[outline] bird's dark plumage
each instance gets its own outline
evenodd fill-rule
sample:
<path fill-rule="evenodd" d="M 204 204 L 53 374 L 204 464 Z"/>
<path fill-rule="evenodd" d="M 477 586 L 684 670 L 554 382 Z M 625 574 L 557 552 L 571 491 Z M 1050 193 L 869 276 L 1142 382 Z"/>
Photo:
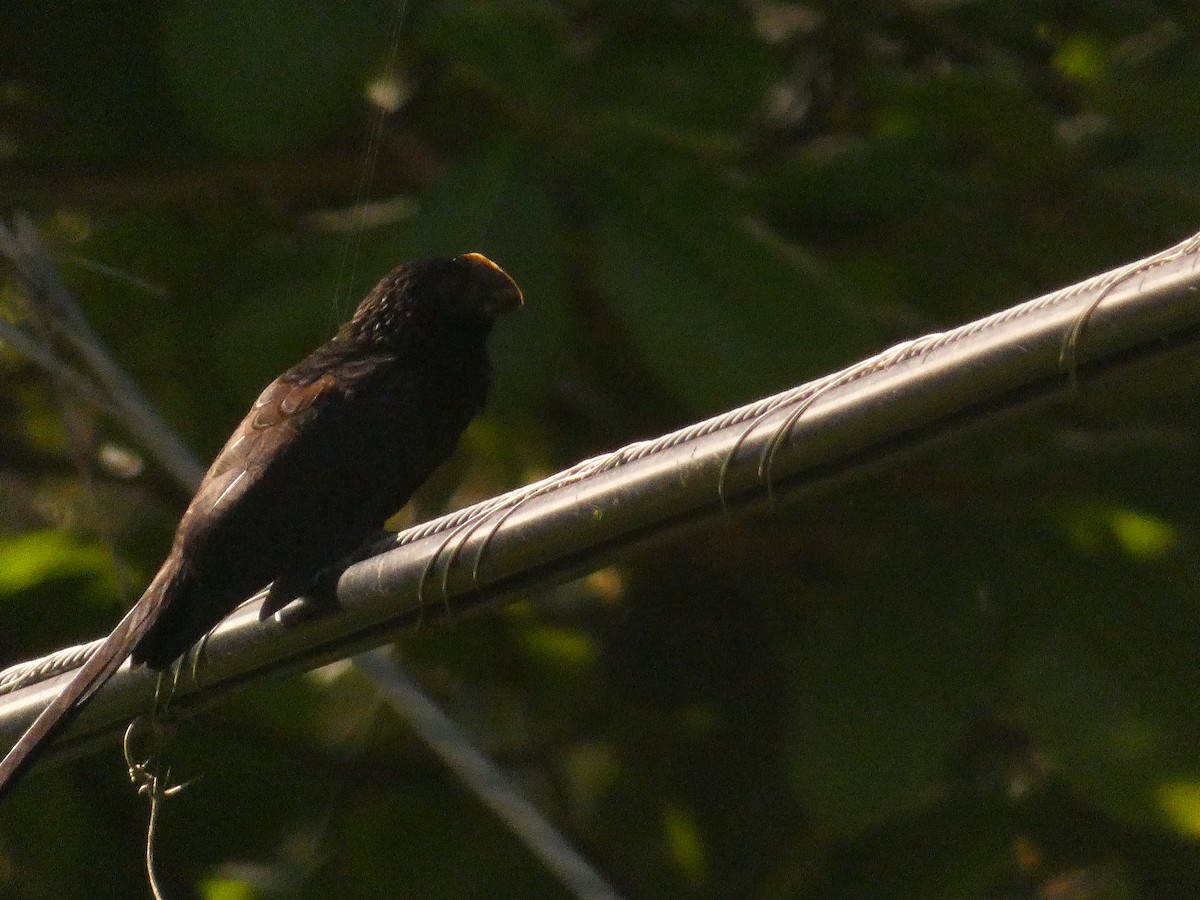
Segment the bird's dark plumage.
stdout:
<path fill-rule="evenodd" d="M 523 302 L 516 283 L 491 261 L 475 253 L 398 267 L 377 285 L 335 337 L 268 385 L 215 459 L 180 522 L 170 554 L 144 594 L 100 648 L 0 763 L 0 794 L 126 657 L 157 670 L 167 667 L 249 595 L 271 584 L 264 614 L 270 614 L 311 587 L 316 576 L 377 532 L 453 449 L 462 431 L 484 404 L 491 379 L 485 343 L 496 317 Z"/>

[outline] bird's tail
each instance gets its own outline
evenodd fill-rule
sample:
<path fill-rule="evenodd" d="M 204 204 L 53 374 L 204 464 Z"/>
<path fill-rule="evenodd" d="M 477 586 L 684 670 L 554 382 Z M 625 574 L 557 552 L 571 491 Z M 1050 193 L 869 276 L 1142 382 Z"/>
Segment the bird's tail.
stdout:
<path fill-rule="evenodd" d="M 143 595 L 55 698 L 48 704 L 0 762 L 0 800 L 4 797 L 20 775 L 30 767 L 48 746 L 52 738 L 72 721 L 91 697 L 117 670 L 129 655 L 133 647 L 152 626 L 163 606 L 164 594 L 173 589 L 181 574 L 175 556 L 170 556 Z"/>

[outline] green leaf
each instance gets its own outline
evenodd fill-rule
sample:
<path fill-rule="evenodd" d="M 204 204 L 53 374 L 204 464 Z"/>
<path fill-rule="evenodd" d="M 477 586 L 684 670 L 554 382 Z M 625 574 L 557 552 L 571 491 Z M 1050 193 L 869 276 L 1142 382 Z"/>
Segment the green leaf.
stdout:
<path fill-rule="evenodd" d="M 509 112 L 534 110 L 539 114 L 555 116 L 572 105 L 575 61 L 570 51 L 569 21 L 563 12 L 548 3 L 520 2 L 476 2 L 472 3 L 443 4 L 420 31 L 418 37 L 423 47 L 436 53 L 455 79 L 469 86 Z"/>
<path fill-rule="evenodd" d="M 598 282 L 624 324 L 628 340 L 640 353 L 645 364 L 694 410 L 714 412 L 798 383 L 811 376 L 845 365 L 870 344 L 864 322 L 853 308 L 853 300 L 817 258 L 799 251 L 793 254 L 739 211 L 717 184 L 683 190 L 680 185 L 652 179 L 637 171 L 613 191 L 597 225 Z"/>
<path fill-rule="evenodd" d="M 224 0 L 218 3 L 187 0 L 170 5 L 163 30 L 162 53 L 175 101 L 197 129 L 220 147 L 252 155 L 274 154 L 299 146 L 343 119 L 347 108 L 361 105 L 367 73 L 377 64 L 386 32 L 379 24 L 380 5 L 370 0 L 328 4 L 304 0 Z"/>
<path fill-rule="evenodd" d="M 93 542 L 85 542 L 64 531 L 51 529 L 26 532 L 12 537 L 0 538 L 0 595 L 11 595 L 57 579 L 81 576 L 112 576 L 112 563 L 108 553 L 101 545 Z"/>
<path fill-rule="evenodd" d="M 664 134 L 724 136 L 726 140 L 744 141 L 747 129 L 758 122 L 770 84 L 785 73 L 772 49 L 753 33 L 751 15 L 735 4 L 711 4 L 702 12 L 694 8 L 682 16 L 674 9 L 654 10 L 645 4 L 630 16 L 612 18 L 594 36 L 596 49 L 586 57 L 587 70 L 580 86 L 591 108 L 604 113 L 607 121 L 620 131 L 657 131 Z"/>

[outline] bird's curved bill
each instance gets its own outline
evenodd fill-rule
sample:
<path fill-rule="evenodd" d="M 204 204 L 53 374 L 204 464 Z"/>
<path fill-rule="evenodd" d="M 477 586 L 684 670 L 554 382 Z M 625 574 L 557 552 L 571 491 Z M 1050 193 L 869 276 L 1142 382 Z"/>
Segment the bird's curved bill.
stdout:
<path fill-rule="evenodd" d="M 462 255 L 460 259 L 480 268 L 480 275 L 484 283 L 485 293 L 484 301 L 487 311 L 493 315 L 498 315 L 523 306 L 523 293 L 513 278 L 495 263 L 480 253 L 473 252 Z"/>

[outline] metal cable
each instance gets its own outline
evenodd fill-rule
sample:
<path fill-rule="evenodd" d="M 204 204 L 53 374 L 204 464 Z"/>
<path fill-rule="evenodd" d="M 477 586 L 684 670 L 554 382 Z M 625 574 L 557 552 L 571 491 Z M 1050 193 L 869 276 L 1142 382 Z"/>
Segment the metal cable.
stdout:
<path fill-rule="evenodd" d="M 954 329 L 903 342 L 843 370 L 651 440 L 641 441 L 584 461 L 541 481 L 409 529 L 343 574 L 338 584 L 339 613 L 317 617 L 293 608 L 274 620 L 257 622 L 257 603 L 249 603 L 224 622 L 208 641 L 198 683 L 183 687 L 176 698 L 177 709 L 205 701 L 267 672 L 313 665 L 382 643 L 399 628 L 452 610 L 460 611 L 560 581 L 598 566 L 619 552 L 773 500 L 773 492 L 803 490 L 1002 407 L 1046 395 L 1069 395 L 1075 366 L 1090 372 L 1200 333 L 1200 239 L 1198 235 L 1160 253 Z M 29 682 L 45 673 L 64 671 L 86 654 L 87 644 L 0 673 L 0 741 L 16 735 L 52 691 Z M 150 684 L 124 668 L 76 725 L 76 736 L 115 726 L 146 705 Z M 434 603 L 428 589 L 436 582 L 440 587 Z"/>

